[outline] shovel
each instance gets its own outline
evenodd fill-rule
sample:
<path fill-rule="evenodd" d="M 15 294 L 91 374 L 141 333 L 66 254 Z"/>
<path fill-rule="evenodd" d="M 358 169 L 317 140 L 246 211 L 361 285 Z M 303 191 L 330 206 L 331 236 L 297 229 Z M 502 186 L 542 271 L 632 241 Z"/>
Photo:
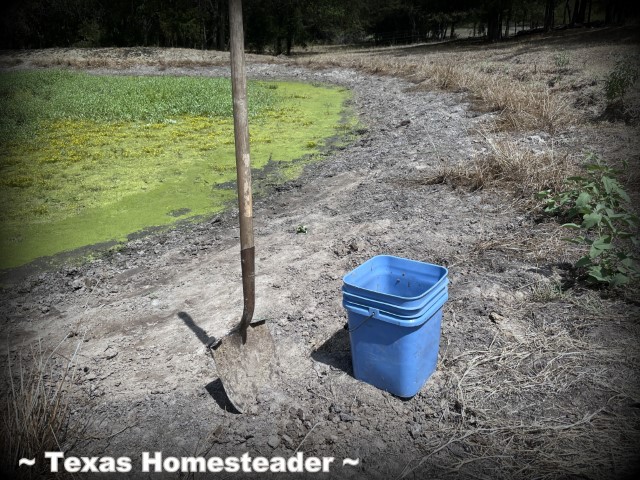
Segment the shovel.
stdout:
<path fill-rule="evenodd" d="M 264 320 L 252 323 L 255 301 L 255 253 L 253 229 L 252 195 L 248 124 L 242 9 L 241 0 L 229 0 L 231 67 L 235 145 L 240 232 L 242 278 L 244 305 L 240 325 L 211 347 L 219 376 L 228 398 L 238 412 L 243 413 L 256 402 L 256 397 L 260 388 L 271 379 L 273 369 L 272 362 L 275 352 L 274 342 Z"/>

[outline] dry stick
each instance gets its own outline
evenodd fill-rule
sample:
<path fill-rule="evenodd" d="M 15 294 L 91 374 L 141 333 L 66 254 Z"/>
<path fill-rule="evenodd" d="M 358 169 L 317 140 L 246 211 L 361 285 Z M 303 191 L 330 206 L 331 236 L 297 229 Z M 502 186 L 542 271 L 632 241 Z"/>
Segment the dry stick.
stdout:
<path fill-rule="evenodd" d="M 134 427 L 138 425 L 139 421 L 131 424 L 127 425 L 120 430 L 110 435 L 104 437 L 90 436 L 85 437 L 85 440 L 109 440 L 129 429 Z"/>
<path fill-rule="evenodd" d="M 307 391 L 313 395 L 320 397 L 330 402 L 333 402 L 333 399 L 332 399 L 314 391 L 314 390 L 311 389 L 311 387 L 307 387 Z M 286 382 L 282 382 L 285 383 L 286 385 Z"/>
<path fill-rule="evenodd" d="M 405 472 L 404 470 L 395 480 L 403 478 L 421 466 L 427 459 L 452 444 L 461 441 L 474 434 L 483 433 L 493 433 L 516 430 L 520 430 L 524 433 L 528 433 L 539 432 L 543 430 L 559 431 L 571 429 L 577 426 L 590 422 L 594 416 L 601 412 L 606 407 L 602 407 L 590 414 L 585 415 L 581 420 L 567 425 L 545 426 L 542 425 L 538 426 L 531 425 L 527 426 L 512 426 L 496 428 L 486 428 L 469 431 L 463 435 L 457 438 L 452 437 L 448 442 L 434 450 L 430 453 L 422 458 L 415 467 Z"/>
<path fill-rule="evenodd" d="M 511 458 L 511 456 L 505 455 L 492 455 L 488 456 L 484 456 L 476 457 L 468 459 L 462 461 L 457 465 L 450 470 L 454 471 L 459 471 L 460 468 L 469 463 L 482 460 L 494 458 Z"/>
<path fill-rule="evenodd" d="M 448 442 L 434 450 L 430 453 L 421 459 L 416 466 L 405 472 L 405 471 L 401 472 L 400 476 L 396 477 L 396 480 L 407 477 L 406 476 L 410 473 L 414 471 L 422 465 L 428 458 L 442 450 L 447 447 L 451 444 L 463 440 L 473 434 L 477 433 L 477 431 L 470 431 L 458 438 L 452 437 Z"/>
<path fill-rule="evenodd" d="M 307 438 L 320 423 L 322 423 L 322 421 L 319 421 L 312 427 L 299 444 L 296 449 L 295 448 L 294 454 L 298 452 L 299 448 L 300 448 Z"/>

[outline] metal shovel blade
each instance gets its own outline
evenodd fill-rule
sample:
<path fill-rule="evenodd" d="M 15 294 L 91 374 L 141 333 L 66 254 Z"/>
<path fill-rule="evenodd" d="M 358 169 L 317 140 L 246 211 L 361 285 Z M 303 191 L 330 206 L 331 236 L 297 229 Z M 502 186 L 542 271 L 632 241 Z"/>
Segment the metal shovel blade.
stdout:
<path fill-rule="evenodd" d="M 243 413 L 251 406 L 255 404 L 257 395 L 261 388 L 272 381 L 273 375 L 273 361 L 275 354 L 275 346 L 271 335 L 263 320 L 249 325 L 246 341 L 243 345 L 241 331 L 234 331 L 212 348 L 213 355 L 217 371 L 228 398 L 238 412 Z"/>

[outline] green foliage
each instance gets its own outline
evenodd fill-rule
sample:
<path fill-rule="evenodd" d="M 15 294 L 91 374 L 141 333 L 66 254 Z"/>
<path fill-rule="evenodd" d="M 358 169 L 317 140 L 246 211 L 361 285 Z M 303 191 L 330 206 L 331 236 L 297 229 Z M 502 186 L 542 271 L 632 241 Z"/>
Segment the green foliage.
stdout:
<path fill-rule="evenodd" d="M 636 63 L 628 58 L 617 61 L 614 68 L 606 78 L 604 89 L 607 100 L 611 103 L 621 101 L 629 88 L 637 81 L 640 75 L 640 71 Z"/>
<path fill-rule="evenodd" d="M 638 217 L 631 209 L 630 198 L 615 177 L 622 172 L 600 162 L 595 156 L 591 156 L 584 175 L 567 178 L 567 189 L 557 194 L 547 191 L 540 192 L 539 196 L 546 201 L 545 211 L 568 220 L 563 226 L 576 231 L 579 235 L 565 240 L 585 247 L 588 251 L 576 262 L 575 267 L 584 271 L 589 281 L 597 283 L 603 283 L 613 287 L 626 284 L 635 279 L 640 278 L 637 250 L 640 243 L 637 233 L 640 222 Z"/>
<path fill-rule="evenodd" d="M 0 206 L 0 269 L 21 265 L 35 258 L 102 242 L 123 240 L 129 233 L 153 226 L 161 226 L 219 211 L 234 199 L 235 167 L 233 124 L 229 80 L 204 78 L 104 76 L 54 71 L 0 73 Z M 299 83 L 249 82 L 249 97 L 252 168 L 271 166 L 256 178 L 253 189 L 257 195 L 264 188 L 296 177 L 324 144 L 323 139 L 335 136 L 335 126 L 341 121 L 344 101 L 350 96 L 347 90 Z"/>
<path fill-rule="evenodd" d="M 568 53 L 566 52 L 559 52 L 553 56 L 554 63 L 557 68 L 561 69 L 565 69 L 569 65 L 570 61 L 570 57 Z"/>
<path fill-rule="evenodd" d="M 43 120 L 93 120 L 103 122 L 126 122 L 137 121 L 153 123 L 164 122 L 179 116 L 216 117 L 230 117 L 232 113 L 231 88 L 229 80 L 225 78 L 101 76 L 65 71 L 31 71 L 3 73 L 0 77 L 0 141 L 4 143 L 11 134 L 32 135 L 35 127 Z M 274 105 L 277 98 L 272 89 L 259 82 L 250 82 L 248 88 L 250 116 L 255 116 Z"/>

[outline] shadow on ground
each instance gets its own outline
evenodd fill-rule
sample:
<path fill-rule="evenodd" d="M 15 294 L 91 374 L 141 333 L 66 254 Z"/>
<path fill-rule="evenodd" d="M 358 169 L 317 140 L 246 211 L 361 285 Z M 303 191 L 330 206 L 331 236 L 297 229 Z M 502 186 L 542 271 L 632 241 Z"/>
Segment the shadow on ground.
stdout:
<path fill-rule="evenodd" d="M 344 328 L 340 328 L 318 348 L 312 352 L 311 356 L 316 361 L 341 370 L 353 377 L 353 372 L 351 358 L 350 340 L 348 331 Z"/>
<path fill-rule="evenodd" d="M 214 399 L 220 408 L 228 412 L 239 414 L 229 399 L 220 377 L 214 381 L 206 385 L 205 389 L 210 396 Z M 184 323 L 208 349 L 215 343 L 216 339 L 208 335 L 207 332 L 197 325 L 191 316 L 185 312 L 179 312 L 177 315 Z"/>

